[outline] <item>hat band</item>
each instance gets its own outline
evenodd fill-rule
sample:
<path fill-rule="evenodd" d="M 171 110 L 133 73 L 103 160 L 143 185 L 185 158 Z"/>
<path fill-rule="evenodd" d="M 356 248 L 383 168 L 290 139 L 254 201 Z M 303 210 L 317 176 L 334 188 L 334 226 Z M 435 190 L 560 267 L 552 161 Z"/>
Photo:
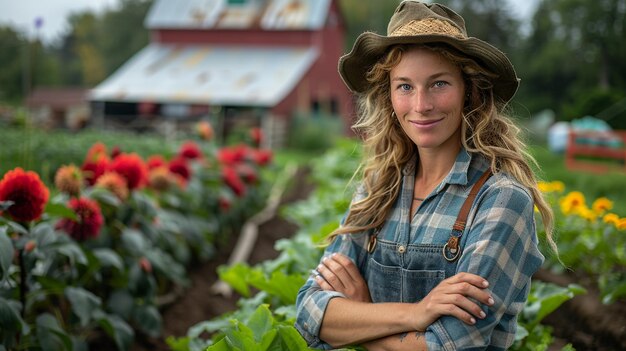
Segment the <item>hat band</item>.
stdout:
<path fill-rule="evenodd" d="M 446 21 L 430 18 L 419 20 L 413 20 L 399 27 L 390 34 L 390 37 L 423 35 L 443 35 L 455 37 L 459 39 L 466 39 L 466 36 L 456 27 Z"/>

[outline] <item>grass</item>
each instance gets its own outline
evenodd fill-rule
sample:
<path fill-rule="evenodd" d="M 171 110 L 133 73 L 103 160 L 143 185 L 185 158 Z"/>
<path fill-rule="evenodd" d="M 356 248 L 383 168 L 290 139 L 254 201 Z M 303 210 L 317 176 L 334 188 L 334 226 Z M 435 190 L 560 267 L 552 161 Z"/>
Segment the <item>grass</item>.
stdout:
<path fill-rule="evenodd" d="M 30 128 L 14 128 L 0 125 L 0 139 L 3 145 L 0 149 L 0 174 L 4 174 L 9 170 L 19 167 L 37 172 L 45 183 L 51 184 L 56 171 L 60 166 L 72 163 L 81 166 L 88 149 L 96 142 L 102 142 L 110 149 L 117 145 L 123 152 L 135 152 L 144 157 L 154 154 L 160 154 L 167 157 L 176 151 L 176 145 L 166 143 L 164 138 L 153 135 L 118 132 L 106 132 L 94 130 L 86 130 L 79 133 L 73 133 L 66 131 L 46 131 Z"/>

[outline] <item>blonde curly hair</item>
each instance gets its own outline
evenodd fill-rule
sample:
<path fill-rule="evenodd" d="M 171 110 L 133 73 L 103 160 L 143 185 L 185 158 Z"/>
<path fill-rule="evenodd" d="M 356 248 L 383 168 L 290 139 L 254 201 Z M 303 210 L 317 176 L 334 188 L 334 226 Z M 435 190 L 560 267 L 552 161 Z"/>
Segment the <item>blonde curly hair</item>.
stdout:
<path fill-rule="evenodd" d="M 367 77 L 370 88 L 358 97 L 358 118 L 352 129 L 363 138 L 364 155 L 360 166 L 354 174 L 353 179 L 361 178 L 365 197 L 352 203 L 343 225 L 330 234 L 329 241 L 341 234 L 355 233 L 381 227 L 386 220 L 401 189 L 402 181 L 402 169 L 415 155 L 417 151 L 415 144 L 404 132 L 392 112 L 389 73 L 400 61 L 404 52 L 415 46 L 407 45 L 399 45 L 391 48 L 386 55 L 369 70 Z M 447 46 L 429 45 L 420 45 L 448 59 L 460 68 L 469 97 L 464 107 L 462 124 L 462 144 L 469 153 L 480 153 L 489 159 L 492 172 L 506 172 L 531 191 L 534 203 L 542 218 L 548 244 L 557 252 L 552 235 L 554 218 L 551 208 L 538 188 L 536 178 L 530 164 L 538 168 L 535 160 L 526 150 L 526 144 L 517 136 L 520 130 L 505 113 L 506 104 L 497 100 L 494 96 L 490 79 L 493 75 L 478 64 L 474 60 Z"/>

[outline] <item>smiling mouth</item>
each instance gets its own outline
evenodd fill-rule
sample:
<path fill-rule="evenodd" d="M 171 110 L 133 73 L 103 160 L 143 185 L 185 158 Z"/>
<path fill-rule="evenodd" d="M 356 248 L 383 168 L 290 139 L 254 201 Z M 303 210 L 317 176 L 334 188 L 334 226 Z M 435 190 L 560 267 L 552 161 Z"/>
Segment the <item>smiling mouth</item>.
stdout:
<path fill-rule="evenodd" d="M 443 120 L 443 118 L 442 119 L 423 121 L 409 121 L 410 123 L 415 125 L 419 127 L 426 127 L 434 125 Z"/>

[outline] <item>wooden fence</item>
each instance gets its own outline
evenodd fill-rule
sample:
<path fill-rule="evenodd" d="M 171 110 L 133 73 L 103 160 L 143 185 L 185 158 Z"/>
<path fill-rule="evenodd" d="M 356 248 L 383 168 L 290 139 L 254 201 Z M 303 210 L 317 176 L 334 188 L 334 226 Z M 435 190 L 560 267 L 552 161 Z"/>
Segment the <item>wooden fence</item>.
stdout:
<path fill-rule="evenodd" d="M 582 170 L 597 173 L 603 173 L 613 170 L 622 171 L 626 172 L 626 131 L 622 130 L 616 131 L 579 131 L 571 130 L 569 133 L 565 159 L 566 167 L 571 170 Z"/>

